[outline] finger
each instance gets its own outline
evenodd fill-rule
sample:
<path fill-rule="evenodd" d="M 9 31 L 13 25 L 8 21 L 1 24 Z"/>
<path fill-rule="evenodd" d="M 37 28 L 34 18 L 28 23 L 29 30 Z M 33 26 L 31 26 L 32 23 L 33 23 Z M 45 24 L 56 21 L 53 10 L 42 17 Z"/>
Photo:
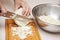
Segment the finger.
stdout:
<path fill-rule="evenodd" d="M 25 8 L 23 8 L 22 15 L 26 14 L 25 13 Z"/>
<path fill-rule="evenodd" d="M 26 9 L 23 13 L 24 16 L 29 16 L 29 11 L 26 11 Z"/>
<path fill-rule="evenodd" d="M 15 4 L 14 9 L 15 10 L 16 10 L 21 6 L 19 4 Z"/>
<path fill-rule="evenodd" d="M 25 15 L 29 16 L 30 14 L 30 12 L 29 12 Z"/>
<path fill-rule="evenodd" d="M 28 11 L 27 17 L 28 16 L 30 15 L 30 10 L 31 10 L 29 6 Z"/>
<path fill-rule="evenodd" d="M 1 10 L 2 10 L 2 13 L 6 13 L 7 11 L 3 6 Z"/>
<path fill-rule="evenodd" d="M 15 10 L 19 9 L 21 4 L 20 3 L 19 1 L 15 0 L 14 3 L 14 10 Z"/>
<path fill-rule="evenodd" d="M 0 8 L 1 12 L 6 13 L 7 11 L 3 5 L 1 3 Z"/>
<path fill-rule="evenodd" d="M 31 15 L 30 14 L 30 9 L 28 9 L 26 15 L 27 16 Z"/>
<path fill-rule="evenodd" d="M 26 10 L 24 15 L 27 16 L 29 16 L 30 12 L 29 14 L 29 9 Z"/>
<path fill-rule="evenodd" d="M 26 15 L 27 11 L 28 11 L 26 7 L 24 5 L 23 10 L 23 15 Z"/>
<path fill-rule="evenodd" d="M 3 16 L 4 16 L 5 13 L 1 13 L 0 15 Z"/>
<path fill-rule="evenodd" d="M 29 14 L 28 10 L 27 10 L 24 15 L 27 16 Z"/>
<path fill-rule="evenodd" d="M 7 11 L 3 5 L 1 3 L 0 5 L 0 16 L 3 16 Z"/>

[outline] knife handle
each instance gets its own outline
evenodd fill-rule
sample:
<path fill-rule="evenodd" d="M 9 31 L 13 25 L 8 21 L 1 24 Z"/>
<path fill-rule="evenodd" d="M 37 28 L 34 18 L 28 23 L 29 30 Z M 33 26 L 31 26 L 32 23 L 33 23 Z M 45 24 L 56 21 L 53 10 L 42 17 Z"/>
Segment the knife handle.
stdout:
<path fill-rule="evenodd" d="M 17 15 L 11 12 L 7 11 L 7 13 L 0 13 L 0 16 L 2 16 L 6 17 L 11 18 L 15 15 Z"/>
<path fill-rule="evenodd" d="M 7 13 L 0 13 L 0 16 L 3 16 L 8 18 L 12 18 L 16 16 L 16 14 L 11 12 L 7 11 Z"/>

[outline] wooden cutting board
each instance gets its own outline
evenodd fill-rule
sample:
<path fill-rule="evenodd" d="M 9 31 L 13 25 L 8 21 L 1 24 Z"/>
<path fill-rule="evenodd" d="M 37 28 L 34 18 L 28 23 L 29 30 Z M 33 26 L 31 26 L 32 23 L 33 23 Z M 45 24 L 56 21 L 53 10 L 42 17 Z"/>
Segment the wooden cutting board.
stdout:
<path fill-rule="evenodd" d="M 22 40 L 17 36 L 12 36 L 12 32 L 11 27 L 17 27 L 17 26 L 14 21 L 13 19 L 6 19 L 5 25 L 6 31 L 6 40 Z M 41 38 L 39 34 L 38 30 L 33 21 L 32 21 L 27 25 L 31 26 L 31 27 L 33 34 L 32 36 L 27 36 L 27 38 L 23 40 L 41 40 Z"/>

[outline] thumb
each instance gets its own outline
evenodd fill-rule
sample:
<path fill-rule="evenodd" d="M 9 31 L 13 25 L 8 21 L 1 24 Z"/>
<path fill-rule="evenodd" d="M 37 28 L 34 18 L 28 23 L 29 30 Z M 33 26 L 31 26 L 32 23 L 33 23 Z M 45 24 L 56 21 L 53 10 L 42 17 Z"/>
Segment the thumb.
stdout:
<path fill-rule="evenodd" d="M 15 5 L 14 8 L 14 10 L 17 10 L 19 7 L 19 5 Z"/>
<path fill-rule="evenodd" d="M 6 13 L 7 11 L 3 5 L 0 5 L 0 10 L 2 13 Z"/>
<path fill-rule="evenodd" d="M 4 6 L 1 7 L 2 13 L 6 13 L 7 11 Z"/>

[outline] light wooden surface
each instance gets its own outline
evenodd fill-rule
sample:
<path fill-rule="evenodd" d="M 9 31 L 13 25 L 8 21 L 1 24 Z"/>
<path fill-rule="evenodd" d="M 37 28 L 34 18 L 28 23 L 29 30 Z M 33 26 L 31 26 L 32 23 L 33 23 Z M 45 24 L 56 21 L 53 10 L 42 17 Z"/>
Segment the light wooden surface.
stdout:
<path fill-rule="evenodd" d="M 21 39 L 17 36 L 12 36 L 12 32 L 11 27 L 17 27 L 17 25 L 15 24 L 13 19 L 7 19 L 5 23 L 6 27 L 6 40 L 19 40 Z M 25 40 L 41 40 L 41 38 L 39 34 L 38 30 L 35 25 L 34 22 L 30 22 L 29 25 L 28 23 L 29 27 L 31 26 L 33 34 L 32 36 L 30 35 L 29 34 Z"/>

